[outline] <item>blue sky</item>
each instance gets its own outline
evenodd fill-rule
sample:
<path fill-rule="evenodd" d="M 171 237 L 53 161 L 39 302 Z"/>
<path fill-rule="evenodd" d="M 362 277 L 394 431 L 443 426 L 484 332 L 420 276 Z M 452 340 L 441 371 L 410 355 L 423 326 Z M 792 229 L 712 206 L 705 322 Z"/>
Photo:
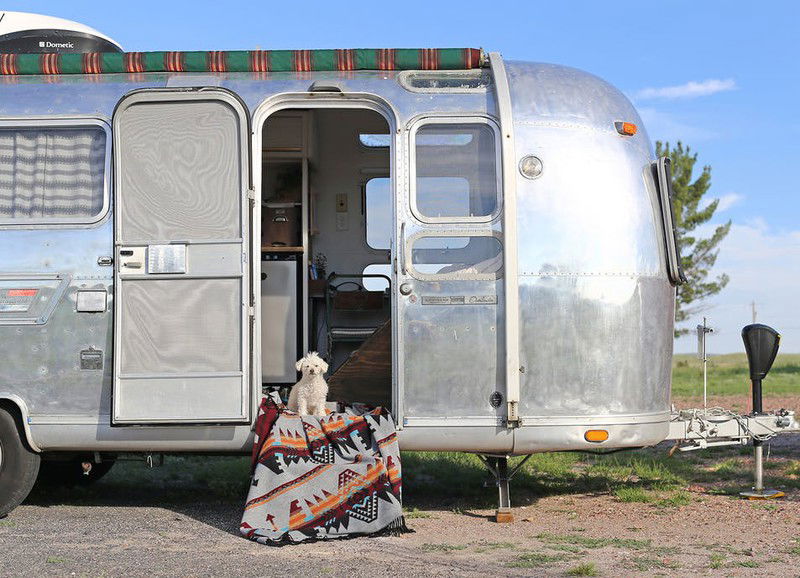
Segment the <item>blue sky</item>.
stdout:
<path fill-rule="evenodd" d="M 800 88 L 800 50 L 797 46 L 800 4 L 791 1 L 754 3 L 741 1 L 605 2 L 516 2 L 497 0 L 490 2 L 267 2 L 156 2 L 145 0 L 125 3 L 75 0 L 68 3 L 35 1 L 4 3 L 3 9 L 43 13 L 79 21 L 112 36 L 128 50 L 196 50 L 209 49 L 469 46 L 501 51 L 505 58 L 560 63 L 580 68 L 601 76 L 627 93 L 641 112 L 651 138 L 683 142 L 699 153 L 699 163 L 713 166 L 711 196 L 722 199 L 717 221 L 733 220 L 733 228 L 720 253 L 718 269 L 731 275 L 730 287 L 709 302 L 705 313 L 718 330 L 709 345 L 711 352 L 741 351 L 739 328 L 750 320 L 750 301 L 756 300 L 759 321 L 771 324 L 784 333 L 783 351 L 800 352 L 800 309 L 796 296 L 800 291 L 800 187 L 795 168 L 800 158 L 800 115 L 797 111 Z M 677 351 L 690 351 L 695 345 L 691 338 L 677 341 Z"/>

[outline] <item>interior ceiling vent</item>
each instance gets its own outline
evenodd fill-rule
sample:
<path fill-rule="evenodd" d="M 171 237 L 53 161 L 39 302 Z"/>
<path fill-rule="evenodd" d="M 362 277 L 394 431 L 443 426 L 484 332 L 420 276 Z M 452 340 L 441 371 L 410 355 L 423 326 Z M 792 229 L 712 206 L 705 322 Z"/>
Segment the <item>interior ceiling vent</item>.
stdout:
<path fill-rule="evenodd" d="M 64 19 L 43 15 L 19 12 L 2 11 L 0 15 L 0 53 L 76 53 L 99 52 L 123 52 L 122 47 L 112 39 L 85 25 Z"/>

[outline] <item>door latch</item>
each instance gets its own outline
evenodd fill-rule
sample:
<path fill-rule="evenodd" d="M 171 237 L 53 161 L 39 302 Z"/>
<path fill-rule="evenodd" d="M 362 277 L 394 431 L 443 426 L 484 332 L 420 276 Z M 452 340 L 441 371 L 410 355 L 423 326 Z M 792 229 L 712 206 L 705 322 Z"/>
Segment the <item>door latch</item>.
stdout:
<path fill-rule="evenodd" d="M 113 258 L 109 256 L 100 256 L 97 260 L 97 265 L 100 266 L 112 266 L 113 264 Z"/>

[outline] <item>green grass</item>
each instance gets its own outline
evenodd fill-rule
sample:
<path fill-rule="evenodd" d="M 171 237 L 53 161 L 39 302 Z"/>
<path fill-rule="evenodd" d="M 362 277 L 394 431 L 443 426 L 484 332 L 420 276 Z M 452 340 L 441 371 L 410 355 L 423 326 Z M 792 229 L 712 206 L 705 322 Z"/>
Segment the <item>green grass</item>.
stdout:
<path fill-rule="evenodd" d="M 748 395 L 750 391 L 749 373 L 745 353 L 713 356 L 709 357 L 708 374 L 708 395 Z M 800 394 L 800 354 L 779 354 L 768 376 L 764 381 L 764 396 L 791 394 Z M 694 354 L 680 354 L 673 357 L 673 377 L 672 394 L 676 397 L 702 396 L 702 364 Z"/>
<path fill-rule="evenodd" d="M 597 549 L 611 546 L 619 548 L 634 550 L 652 550 L 654 547 L 651 540 L 645 540 L 614 538 L 595 538 L 573 534 L 564 534 L 542 533 L 536 536 L 536 538 L 547 544 L 565 544 L 582 547 L 588 549 Z"/>
<path fill-rule="evenodd" d="M 549 543 L 546 547 L 551 550 L 567 552 L 574 553 L 581 553 L 585 552 L 585 548 L 578 545 L 553 543 Z"/>
<path fill-rule="evenodd" d="M 616 489 L 613 493 L 617 500 L 627 503 L 635 502 L 644 503 L 651 503 L 655 499 L 652 493 L 643 488 L 634 486 L 623 486 Z"/>
<path fill-rule="evenodd" d="M 710 555 L 709 569 L 719 569 L 723 567 L 727 558 L 723 555 L 718 553 Z"/>
<path fill-rule="evenodd" d="M 422 511 L 415 507 L 404 511 L 404 517 L 408 519 L 431 518 L 434 517 L 427 512 Z"/>
<path fill-rule="evenodd" d="M 746 561 L 739 561 L 733 562 L 729 565 L 731 566 L 751 568 L 756 568 L 760 567 L 760 563 L 756 561 L 752 560 Z"/>
<path fill-rule="evenodd" d="M 596 567 L 595 563 L 591 562 L 586 563 L 582 563 L 578 565 L 567 570 L 567 575 L 572 576 L 598 576 L 599 572 Z"/>
<path fill-rule="evenodd" d="M 689 493 L 683 490 L 679 490 L 670 494 L 666 497 L 660 499 L 655 502 L 656 506 L 663 508 L 676 508 L 688 505 L 691 503 L 692 499 Z"/>
<path fill-rule="evenodd" d="M 569 559 L 569 556 L 565 554 L 555 555 L 536 552 L 528 552 L 517 556 L 516 559 L 506 564 L 507 567 L 520 568 L 535 568 L 552 564 L 558 562 L 564 561 Z"/>
<path fill-rule="evenodd" d="M 51 564 L 58 564 L 63 563 L 67 561 L 65 558 L 54 556 L 50 556 L 46 559 L 46 563 Z"/>

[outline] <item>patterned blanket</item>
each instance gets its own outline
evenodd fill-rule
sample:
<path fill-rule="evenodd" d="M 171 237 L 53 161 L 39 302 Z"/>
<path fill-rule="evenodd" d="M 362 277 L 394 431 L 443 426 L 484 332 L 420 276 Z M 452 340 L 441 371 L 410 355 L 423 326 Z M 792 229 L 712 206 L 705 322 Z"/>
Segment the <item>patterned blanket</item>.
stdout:
<path fill-rule="evenodd" d="M 322 417 L 301 416 L 285 408 L 276 393 L 263 399 L 256 423 L 256 438 L 253 450 L 253 475 L 240 530 L 246 538 L 266 544 L 347 537 L 385 531 L 401 531 L 405 529 L 402 516 L 400 455 L 393 420 L 386 409 L 356 407 Z"/>

